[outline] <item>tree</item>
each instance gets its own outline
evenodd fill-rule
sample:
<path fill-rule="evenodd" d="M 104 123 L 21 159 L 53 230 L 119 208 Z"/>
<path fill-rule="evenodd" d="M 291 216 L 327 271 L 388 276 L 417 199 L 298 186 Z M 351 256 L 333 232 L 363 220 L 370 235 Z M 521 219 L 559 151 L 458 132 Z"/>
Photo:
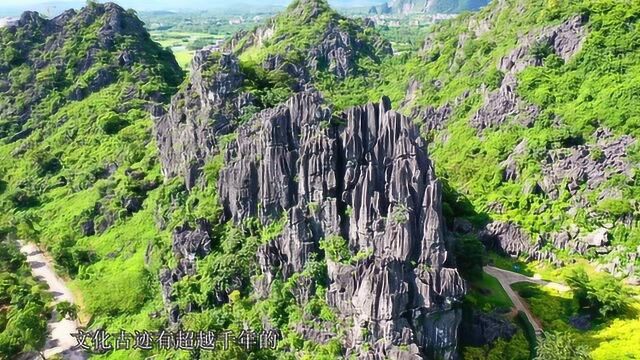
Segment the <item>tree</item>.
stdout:
<path fill-rule="evenodd" d="M 351 257 L 347 241 L 339 235 L 329 235 L 320 241 L 320 247 L 325 253 L 327 258 L 332 261 L 337 262 L 347 263 Z"/>
<path fill-rule="evenodd" d="M 571 334 L 568 333 L 552 332 L 550 333 L 545 333 L 538 343 L 536 360 L 590 360 L 591 358 L 586 347 L 577 344 L 577 343 Z"/>
<path fill-rule="evenodd" d="M 474 236 L 463 236 L 458 239 L 455 244 L 455 255 L 458 268 L 462 276 L 470 280 L 478 280 L 482 275 L 482 270 L 484 258 L 484 247 L 480 241 Z"/>
<path fill-rule="evenodd" d="M 582 308 L 596 315 L 600 315 L 603 317 L 613 314 L 619 314 L 623 312 L 627 309 L 631 295 L 627 289 L 619 281 L 609 274 L 600 274 L 590 278 L 584 269 L 580 268 L 572 272 L 567 278 L 567 283 L 572 289 L 574 293 L 574 297 L 579 303 Z"/>

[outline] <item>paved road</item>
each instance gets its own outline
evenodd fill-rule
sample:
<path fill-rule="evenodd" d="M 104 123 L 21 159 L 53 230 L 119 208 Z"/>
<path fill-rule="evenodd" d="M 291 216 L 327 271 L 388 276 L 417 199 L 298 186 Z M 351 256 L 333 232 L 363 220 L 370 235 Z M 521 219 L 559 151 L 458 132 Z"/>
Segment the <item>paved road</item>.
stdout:
<path fill-rule="evenodd" d="M 46 283 L 49 287 L 49 291 L 53 296 L 54 300 L 54 304 L 65 301 L 74 303 L 73 295 L 63 280 L 56 275 L 52 261 L 48 258 L 33 244 L 20 243 L 21 248 L 21 252 L 27 256 L 27 261 L 31 268 L 34 277 Z M 44 353 L 45 358 L 49 358 L 55 355 L 61 355 L 63 359 L 72 360 L 83 360 L 88 358 L 85 353 L 72 349 L 78 343 L 71 334 L 78 332 L 76 321 L 65 319 L 58 321 L 57 316 L 54 311 L 52 318 L 48 324 L 48 336 L 45 344 Z"/>
<path fill-rule="evenodd" d="M 545 281 L 540 279 L 528 277 L 521 274 L 505 270 L 490 266 L 485 266 L 483 269 L 486 273 L 496 278 L 500 283 L 513 303 L 517 310 L 522 311 L 526 316 L 528 320 L 531 324 L 536 334 L 541 335 L 543 331 L 542 327 L 537 319 L 533 316 L 528 308 L 523 302 L 519 295 L 511 288 L 511 284 L 522 282 L 528 282 L 551 287 L 560 291 L 566 291 L 571 290 L 565 285 Z"/>

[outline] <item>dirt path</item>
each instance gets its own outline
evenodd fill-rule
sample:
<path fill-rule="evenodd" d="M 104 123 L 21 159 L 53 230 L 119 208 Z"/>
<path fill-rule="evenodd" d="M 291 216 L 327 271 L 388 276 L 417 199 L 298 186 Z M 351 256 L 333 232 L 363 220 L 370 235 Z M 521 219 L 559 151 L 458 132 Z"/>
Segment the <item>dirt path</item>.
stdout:
<path fill-rule="evenodd" d="M 34 277 L 46 283 L 49 287 L 49 292 L 53 295 L 53 299 L 54 304 L 65 301 L 74 303 L 73 295 L 63 280 L 56 275 L 52 261 L 45 256 L 35 245 L 20 242 L 21 252 L 27 256 L 27 261 L 31 268 Z M 78 343 L 71 334 L 78 332 L 76 321 L 65 319 L 58 321 L 57 316 L 54 310 L 51 319 L 48 324 L 48 334 L 44 350 L 44 357 L 49 358 L 55 355 L 61 355 L 63 359 L 74 360 L 82 360 L 87 359 L 87 355 L 83 352 L 72 349 Z"/>
<path fill-rule="evenodd" d="M 541 335 L 543 331 L 542 327 L 537 319 L 531 313 L 528 307 L 523 302 L 519 295 L 511 288 L 511 284 L 522 282 L 528 282 L 551 287 L 559 291 L 567 291 L 570 289 L 565 285 L 545 281 L 540 279 L 528 277 L 517 273 L 489 266 L 484 266 L 484 271 L 498 280 L 505 291 L 514 304 L 516 309 L 523 312 L 534 329 L 534 330 L 537 335 Z"/>

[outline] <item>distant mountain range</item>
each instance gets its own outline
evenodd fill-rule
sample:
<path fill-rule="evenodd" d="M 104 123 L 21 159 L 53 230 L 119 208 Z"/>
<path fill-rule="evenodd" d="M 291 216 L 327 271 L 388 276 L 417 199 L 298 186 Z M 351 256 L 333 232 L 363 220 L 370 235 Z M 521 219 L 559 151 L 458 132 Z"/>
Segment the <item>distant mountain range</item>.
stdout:
<path fill-rule="evenodd" d="M 425 13 L 435 14 L 436 13 L 458 13 L 464 11 L 468 11 L 477 10 L 488 4 L 490 0 L 389 0 L 388 2 L 372 7 L 371 13 L 394 14 Z"/>

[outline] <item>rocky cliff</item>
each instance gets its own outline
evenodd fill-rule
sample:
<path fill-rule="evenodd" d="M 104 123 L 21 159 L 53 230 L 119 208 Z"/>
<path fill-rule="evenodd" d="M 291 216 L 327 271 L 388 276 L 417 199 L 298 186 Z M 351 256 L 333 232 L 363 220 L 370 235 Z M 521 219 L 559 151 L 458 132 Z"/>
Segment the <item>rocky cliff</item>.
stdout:
<path fill-rule="evenodd" d="M 456 190 L 468 197 L 478 211 L 487 217 L 475 226 L 481 230 L 478 234 L 488 248 L 523 258 L 549 260 L 557 265 L 569 264 L 577 257 L 587 257 L 602 269 L 635 282 L 640 268 L 635 237 L 638 227 L 638 189 L 634 167 L 638 166 L 638 133 L 634 124 L 636 93 L 626 90 L 636 76 L 624 64 L 631 64 L 637 48 L 631 39 L 637 35 L 621 30 L 636 27 L 636 20 L 618 16 L 585 2 L 573 3 L 568 7 L 524 1 L 493 1 L 479 12 L 437 24 L 426 39 L 414 72 L 403 78 L 404 97 L 401 102 L 403 109 L 421 122 L 423 129 L 432 141 L 432 157 Z M 617 51 L 612 38 L 625 44 L 624 50 Z M 638 12 L 619 3 L 619 11 Z M 590 234 L 597 234 L 602 241 L 589 241 Z M 617 79 L 614 91 L 610 79 Z"/>
<path fill-rule="evenodd" d="M 264 110 L 238 132 L 238 140 L 230 144 L 225 153 L 225 164 L 219 179 L 220 196 L 227 217 L 237 223 L 254 216 L 267 223 L 286 215 L 286 224 L 282 235 L 260 248 L 258 255 L 264 277 L 256 286 L 258 293 L 266 294 L 274 277 L 287 278 L 303 269 L 307 260 L 319 250 L 322 239 L 337 237 L 345 239 L 351 257 L 359 260 L 329 259 L 328 274 L 330 283 L 327 300 L 345 323 L 352 323 L 345 345 L 349 352 L 365 357 L 413 358 L 423 356 L 454 357 L 459 313 L 450 306 L 465 293 L 465 285 L 452 264 L 445 239 L 441 207 L 442 190 L 426 154 L 425 146 L 411 120 L 391 110 L 388 99 L 334 114 L 324 105 L 319 94 L 304 91 L 277 108 Z"/>
<path fill-rule="evenodd" d="M 375 358 L 455 357 L 460 313 L 452 307 L 466 292 L 465 284 L 455 268 L 446 237 L 441 206 L 442 189 L 426 153 L 426 146 L 412 120 L 392 110 L 388 99 L 334 113 L 318 92 L 312 89 L 300 92 L 276 107 L 264 109 L 243 125 L 235 121 L 251 97 L 241 91 L 242 74 L 233 55 L 215 54 L 201 51 L 193 62 L 191 79 L 173 100 L 167 114 L 157 118 L 155 129 L 166 178 L 184 177 L 189 188 L 197 184 L 201 167 L 221 150 L 225 160 L 216 187 L 225 220 L 240 226 L 254 218 L 264 225 L 284 221 L 283 229 L 278 236 L 259 247 L 255 257 L 260 270 L 252 285 L 257 296 L 268 297 L 274 279 L 288 279 L 304 270 L 309 258 L 327 258 L 328 291 L 325 300 L 339 315 L 340 322 L 349 334 L 343 343 L 349 354 Z M 202 233 L 185 228 L 174 232 L 174 250 L 180 259 L 178 268 L 161 273 L 166 304 L 172 304 L 172 284 L 194 272 L 194 260 L 202 244 L 210 240 Z M 309 279 L 300 285 L 298 301 L 303 307 L 316 285 Z M 344 256 L 335 258 L 324 244 L 329 241 L 344 242 Z M 323 342 L 312 328 L 299 324 L 298 332 L 311 340 Z M 218 146 L 220 137 L 233 131 L 234 139 L 224 147 Z M 177 307 L 171 306 L 171 321 L 178 321 Z"/>
<path fill-rule="evenodd" d="M 158 144 L 164 177 L 171 178 L 177 176 L 184 177 L 188 189 L 194 186 L 206 159 L 211 157 L 217 145 L 217 137 L 230 133 L 234 128 L 234 122 L 240 115 L 243 107 L 250 104 L 252 100 L 251 95 L 242 91 L 244 76 L 240 71 L 237 57 L 207 50 L 197 51 L 191 66 L 191 75 L 187 84 L 173 99 L 166 114 L 162 109 L 157 109 L 157 119 L 154 130 Z"/>

